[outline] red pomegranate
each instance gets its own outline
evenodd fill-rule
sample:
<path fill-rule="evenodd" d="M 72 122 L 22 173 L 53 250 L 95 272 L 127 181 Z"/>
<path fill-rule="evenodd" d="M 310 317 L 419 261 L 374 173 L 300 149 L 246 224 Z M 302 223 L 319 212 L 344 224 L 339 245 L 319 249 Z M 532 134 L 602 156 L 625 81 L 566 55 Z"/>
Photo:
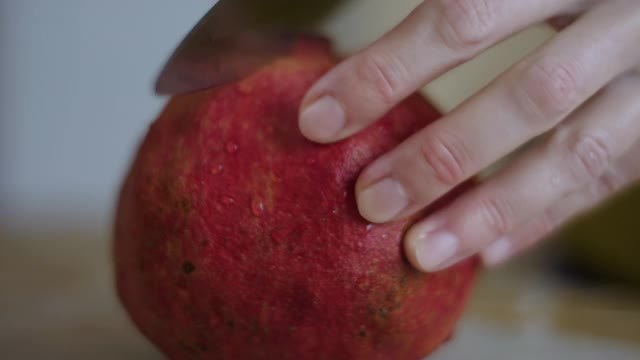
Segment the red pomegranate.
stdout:
<path fill-rule="evenodd" d="M 474 259 L 433 275 L 415 271 L 403 256 L 401 240 L 412 219 L 381 225 L 368 224 L 357 212 L 353 190 L 357 175 L 368 163 L 438 117 L 437 111 L 418 94 L 410 97 L 361 134 L 332 145 L 317 145 L 303 138 L 296 121 L 300 102 L 308 87 L 336 62 L 327 42 L 315 39 L 300 40 L 294 51 L 239 82 L 220 88 L 174 97 L 149 130 L 123 186 L 117 211 L 114 248 L 118 295 L 139 329 L 172 359 L 332 359 L 420 359 L 434 350 L 449 337 L 468 297 L 477 266 Z"/>

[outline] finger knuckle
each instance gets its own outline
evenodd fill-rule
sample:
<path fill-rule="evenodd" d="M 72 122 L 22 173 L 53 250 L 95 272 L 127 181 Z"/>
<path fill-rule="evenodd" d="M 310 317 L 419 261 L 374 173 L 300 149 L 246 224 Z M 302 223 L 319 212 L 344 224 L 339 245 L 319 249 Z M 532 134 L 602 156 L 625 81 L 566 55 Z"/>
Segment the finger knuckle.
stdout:
<path fill-rule="evenodd" d="M 502 236 L 509 232 L 514 227 L 514 213 L 512 205 L 504 197 L 498 196 L 493 196 L 495 197 L 486 198 L 481 201 L 479 208 L 481 219 L 493 237 L 497 238 Z"/>
<path fill-rule="evenodd" d="M 613 150 L 613 142 L 606 136 L 602 134 L 578 134 L 569 143 L 568 149 L 569 157 L 569 170 L 573 181 L 577 183 L 584 183 L 597 179 L 606 171 L 610 164 Z"/>
<path fill-rule="evenodd" d="M 519 91 L 514 92 L 520 97 L 525 113 L 525 119 L 534 120 L 533 127 L 542 130 L 547 130 L 554 126 L 577 106 L 580 90 L 579 82 L 580 76 L 580 68 L 576 63 L 561 61 L 554 59 L 545 59 L 530 66 L 525 72 L 523 81 L 517 83 Z"/>
<path fill-rule="evenodd" d="M 426 137 L 423 141 L 420 149 L 423 160 L 433 172 L 438 180 L 444 184 L 449 186 L 453 186 L 463 181 L 467 172 L 467 165 L 469 162 L 469 156 L 463 141 L 454 135 L 448 135 L 442 131 L 438 133 L 433 132 Z"/>
<path fill-rule="evenodd" d="M 406 71 L 405 67 L 402 63 L 395 55 L 378 52 L 370 52 L 361 57 L 361 61 L 356 66 L 356 71 L 359 81 L 370 89 L 385 105 L 392 105 L 401 95 L 402 85 L 406 78 Z"/>
<path fill-rule="evenodd" d="M 622 172 L 618 172 L 611 169 L 612 170 L 605 171 L 598 179 L 596 183 L 595 195 L 598 200 L 605 198 L 621 190 L 625 185 L 628 181 L 627 180 Z"/>
<path fill-rule="evenodd" d="M 455 50 L 460 50 L 475 49 L 485 44 L 492 34 L 496 25 L 496 11 L 492 6 L 497 2 L 488 0 L 441 0 L 440 3 L 442 26 L 437 27 L 441 30 L 442 39 L 446 46 Z"/>
<path fill-rule="evenodd" d="M 537 241 L 553 232 L 557 225 L 557 220 L 549 211 L 545 211 L 540 217 L 533 221 L 533 224 L 531 230 L 531 238 L 530 242 Z"/>

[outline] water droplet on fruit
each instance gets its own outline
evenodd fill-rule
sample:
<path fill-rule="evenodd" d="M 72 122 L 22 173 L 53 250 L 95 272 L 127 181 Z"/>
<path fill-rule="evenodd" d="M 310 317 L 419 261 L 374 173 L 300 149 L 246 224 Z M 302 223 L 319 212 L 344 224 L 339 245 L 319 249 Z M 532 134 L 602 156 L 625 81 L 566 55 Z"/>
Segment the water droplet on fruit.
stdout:
<path fill-rule="evenodd" d="M 222 204 L 226 205 L 230 205 L 235 203 L 235 199 L 231 197 L 227 196 L 223 196 L 221 199 Z"/>
<path fill-rule="evenodd" d="M 230 154 L 233 153 L 235 153 L 238 149 L 238 145 L 235 143 L 231 141 L 228 141 L 225 146 L 226 152 Z"/>
<path fill-rule="evenodd" d="M 222 164 L 215 165 L 217 166 L 212 167 L 211 172 L 212 175 L 216 175 L 222 172 L 222 171 L 224 167 Z"/>
<path fill-rule="evenodd" d="M 271 232 L 271 236 L 273 240 L 276 244 L 283 244 L 287 239 L 289 235 L 289 231 L 285 229 L 281 228 L 279 229 L 275 229 Z"/>
<path fill-rule="evenodd" d="M 369 231 L 373 229 L 374 227 L 374 225 L 372 224 L 368 224 L 366 227 L 366 231 Z"/>
<path fill-rule="evenodd" d="M 251 210 L 254 216 L 259 217 L 263 215 L 265 208 L 264 210 L 264 205 L 263 201 L 259 197 L 255 197 L 252 201 L 251 206 Z"/>

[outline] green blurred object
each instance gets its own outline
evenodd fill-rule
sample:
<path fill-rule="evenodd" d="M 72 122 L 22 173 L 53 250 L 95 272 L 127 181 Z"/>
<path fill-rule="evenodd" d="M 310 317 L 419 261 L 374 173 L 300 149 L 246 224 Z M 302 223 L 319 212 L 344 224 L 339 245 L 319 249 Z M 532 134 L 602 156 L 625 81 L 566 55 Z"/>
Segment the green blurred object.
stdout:
<path fill-rule="evenodd" d="M 238 3 L 243 8 L 246 13 L 254 14 L 256 23 L 273 24 L 281 24 L 290 29 L 308 29 L 327 16 L 339 5 L 345 0 L 308 0 L 304 1 L 294 0 L 272 0 L 268 1 L 260 0 L 245 0 Z"/>
<path fill-rule="evenodd" d="M 576 269 L 589 275 L 593 275 L 608 281 L 621 282 L 640 287 L 640 184 L 636 184 L 608 201 L 596 209 L 580 217 L 571 223 L 558 234 L 558 238 L 563 240 L 567 251 L 568 260 Z"/>

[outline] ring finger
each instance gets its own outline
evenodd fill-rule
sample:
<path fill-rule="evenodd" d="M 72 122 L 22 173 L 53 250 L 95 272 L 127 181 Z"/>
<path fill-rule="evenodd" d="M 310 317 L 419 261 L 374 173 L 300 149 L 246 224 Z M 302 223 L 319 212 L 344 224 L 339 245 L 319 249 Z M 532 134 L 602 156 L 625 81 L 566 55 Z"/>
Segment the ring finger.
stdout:
<path fill-rule="evenodd" d="M 485 264 L 490 266 L 499 264 L 530 247 L 548 235 L 568 219 L 595 206 L 600 202 L 640 179 L 640 163 L 638 159 L 640 155 L 640 141 L 637 141 L 632 150 L 620 159 L 602 176 L 596 181 L 581 189 L 566 196 L 558 201 L 548 209 L 529 220 L 525 224 L 518 227 L 507 235 L 494 242 L 480 253 Z"/>
<path fill-rule="evenodd" d="M 576 112 L 544 142 L 535 147 L 515 162 L 453 203 L 450 207 L 423 222 L 416 225 L 408 232 L 405 242 L 408 257 L 417 267 L 426 271 L 440 270 L 462 257 L 478 252 L 496 240 L 501 238 L 555 204 L 558 200 L 598 179 L 615 161 L 629 151 L 640 138 L 640 104 L 637 100 L 640 93 L 640 75 L 629 75 L 616 81 L 590 102 Z"/>

